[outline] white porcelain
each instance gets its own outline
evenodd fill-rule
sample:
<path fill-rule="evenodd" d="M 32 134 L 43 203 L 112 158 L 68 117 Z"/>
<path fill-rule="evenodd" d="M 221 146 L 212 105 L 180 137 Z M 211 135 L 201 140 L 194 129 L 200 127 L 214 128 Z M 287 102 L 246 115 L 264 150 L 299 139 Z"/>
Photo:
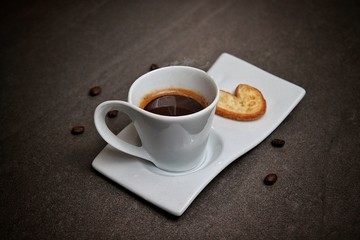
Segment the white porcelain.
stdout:
<path fill-rule="evenodd" d="M 302 99 L 306 91 L 300 87 L 264 71 L 246 62 L 224 52 L 212 66 L 208 72 L 215 80 L 220 88 L 232 92 L 239 83 L 251 84 L 261 90 L 267 102 L 267 111 L 260 120 L 248 122 L 241 122 L 215 116 L 208 144 L 205 150 L 206 158 L 200 165 L 189 171 L 180 173 L 170 173 L 157 168 L 150 162 L 119 152 L 108 144 L 93 161 L 92 166 L 102 174 L 156 206 L 176 216 L 182 215 L 192 202 L 211 180 L 227 166 L 242 155 L 253 148 L 271 134 Z M 139 141 L 135 128 L 130 124 L 117 136 L 136 145 Z"/>
<path fill-rule="evenodd" d="M 219 91 L 215 82 L 206 72 L 195 68 L 184 66 L 171 66 L 158 69 L 150 72 L 140 77 L 134 82 L 130 88 L 128 96 L 128 102 L 112 100 L 101 103 L 96 109 L 94 115 L 95 126 L 103 139 L 115 148 L 125 153 L 148 160 L 160 168 L 164 170 L 177 172 L 189 170 L 199 165 L 204 159 L 204 152 L 209 136 L 215 113 L 215 109 L 219 96 Z M 206 99 L 209 104 L 206 108 L 196 113 L 183 116 L 165 116 L 152 113 L 144 110 L 138 107 L 146 95 L 153 92 L 171 88 L 189 89 L 197 93 Z M 106 124 L 105 120 L 106 114 L 111 110 L 117 110 L 126 114 L 130 117 L 133 122 L 141 141 L 142 146 L 136 146 L 115 136 Z"/>

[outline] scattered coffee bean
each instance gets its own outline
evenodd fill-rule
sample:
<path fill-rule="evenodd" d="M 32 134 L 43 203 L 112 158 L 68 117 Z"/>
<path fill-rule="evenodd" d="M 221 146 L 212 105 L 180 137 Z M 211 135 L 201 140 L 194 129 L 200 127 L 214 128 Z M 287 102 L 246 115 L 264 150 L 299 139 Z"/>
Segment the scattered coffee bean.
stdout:
<path fill-rule="evenodd" d="M 109 118 L 115 118 L 117 116 L 118 112 L 117 110 L 112 110 L 108 112 L 107 115 Z"/>
<path fill-rule="evenodd" d="M 273 173 L 272 173 L 270 174 L 269 174 L 265 177 L 264 182 L 265 185 L 273 185 L 277 180 L 277 175 Z"/>
<path fill-rule="evenodd" d="M 151 64 L 150 69 L 150 71 L 154 70 L 159 68 L 160 67 L 156 64 Z"/>
<path fill-rule="evenodd" d="M 283 147 L 285 143 L 285 141 L 280 139 L 273 139 L 271 142 L 272 146 L 277 147 Z"/>
<path fill-rule="evenodd" d="M 101 92 L 101 87 L 97 86 L 94 87 L 89 90 L 89 95 L 92 96 L 96 96 L 100 94 Z"/>
<path fill-rule="evenodd" d="M 74 135 L 78 135 L 83 133 L 85 129 L 83 126 L 76 126 L 72 128 L 71 133 Z"/>

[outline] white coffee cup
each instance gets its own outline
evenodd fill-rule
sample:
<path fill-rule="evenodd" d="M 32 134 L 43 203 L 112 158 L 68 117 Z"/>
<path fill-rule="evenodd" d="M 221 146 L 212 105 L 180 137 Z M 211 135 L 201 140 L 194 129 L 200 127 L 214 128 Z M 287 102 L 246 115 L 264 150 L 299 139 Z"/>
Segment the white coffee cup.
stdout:
<path fill-rule="evenodd" d="M 128 95 L 128 102 L 114 100 L 101 103 L 96 109 L 94 115 L 94 119 L 95 125 L 99 133 L 105 141 L 118 150 L 137 157 L 151 161 L 156 166 L 163 170 L 176 172 L 189 170 L 199 165 L 204 160 L 206 147 L 211 129 L 216 107 L 219 97 L 219 91 L 217 86 L 213 79 L 205 72 L 199 69 L 185 66 L 170 66 L 151 71 L 138 78 L 131 86 Z M 164 116 L 149 112 L 139 107 L 141 102 L 145 96 L 152 92 L 170 88 L 178 88 L 191 90 L 206 99 L 208 104 L 204 109 L 192 114 L 181 116 Z M 141 147 L 130 144 L 113 134 L 106 124 L 105 117 L 110 110 L 117 110 L 128 115 L 134 124 L 140 138 L 142 145 Z"/>

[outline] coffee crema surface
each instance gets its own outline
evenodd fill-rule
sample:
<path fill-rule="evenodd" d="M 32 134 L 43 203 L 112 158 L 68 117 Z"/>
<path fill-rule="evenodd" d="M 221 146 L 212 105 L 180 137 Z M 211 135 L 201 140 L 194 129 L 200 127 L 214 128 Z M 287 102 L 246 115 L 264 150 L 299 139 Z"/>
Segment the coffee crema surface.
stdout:
<path fill-rule="evenodd" d="M 140 104 L 140 107 L 147 111 L 157 114 L 167 116 L 182 116 L 187 115 L 198 112 L 205 108 L 208 104 L 205 98 L 198 94 L 190 90 L 177 88 L 171 88 L 153 92 L 144 97 Z"/>

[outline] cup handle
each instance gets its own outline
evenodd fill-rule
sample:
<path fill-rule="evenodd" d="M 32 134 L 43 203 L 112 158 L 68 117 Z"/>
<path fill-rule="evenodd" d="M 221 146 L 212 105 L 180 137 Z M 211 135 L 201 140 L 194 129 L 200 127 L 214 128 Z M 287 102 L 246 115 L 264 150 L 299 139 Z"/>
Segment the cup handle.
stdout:
<path fill-rule="evenodd" d="M 94 122 L 98 132 L 105 141 L 115 148 L 125 153 L 151 161 L 151 157 L 147 151 L 141 146 L 136 146 L 128 143 L 116 136 L 108 127 L 105 121 L 105 117 L 110 110 L 117 110 L 124 113 L 128 115 L 133 122 L 139 114 L 139 110 L 134 106 L 127 102 L 121 101 L 112 100 L 114 101 L 107 101 L 102 103 L 95 109 L 94 118 Z"/>

